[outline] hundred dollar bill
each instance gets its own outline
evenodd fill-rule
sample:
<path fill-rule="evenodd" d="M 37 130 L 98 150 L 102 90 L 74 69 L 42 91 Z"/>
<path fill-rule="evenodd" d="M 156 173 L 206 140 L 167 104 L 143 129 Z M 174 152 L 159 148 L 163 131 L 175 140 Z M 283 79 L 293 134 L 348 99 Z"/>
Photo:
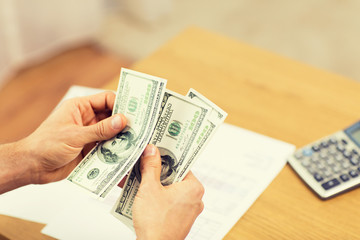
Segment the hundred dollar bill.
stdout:
<path fill-rule="evenodd" d="M 100 143 L 91 150 L 66 179 L 84 188 L 97 196 L 105 197 L 104 191 L 109 192 L 108 184 L 113 184 L 115 180 L 120 180 L 134 165 L 149 141 L 156 123 L 165 90 L 166 80 L 127 69 L 122 68 L 115 103 L 114 102 L 113 114 L 122 113 L 126 116 L 128 123 L 124 130 L 111 139 Z"/>
<path fill-rule="evenodd" d="M 195 90 L 191 88 L 188 92 L 186 96 L 193 102 L 201 106 L 205 107 L 209 110 L 206 121 L 202 124 L 200 129 L 197 135 L 196 140 L 191 147 L 191 154 L 187 155 L 186 164 L 183 164 L 180 169 L 178 174 L 176 177 L 175 181 L 181 181 L 185 177 L 196 160 L 217 129 L 221 123 L 223 123 L 226 117 L 227 117 L 227 113 L 204 96 Z"/>
<path fill-rule="evenodd" d="M 198 132 L 205 120 L 208 110 L 201 106 L 190 101 L 185 97 L 175 93 L 166 90 L 163 101 L 160 116 L 150 141 L 150 143 L 158 147 L 161 156 L 162 166 L 160 180 L 163 185 L 168 185 L 174 182 L 175 178 L 182 166 L 188 154 L 190 153 Z M 118 218 L 128 226 L 132 228 L 132 205 L 139 187 L 141 179 L 138 162 L 133 168 L 124 185 L 122 193 L 112 211 L 113 215 Z"/>

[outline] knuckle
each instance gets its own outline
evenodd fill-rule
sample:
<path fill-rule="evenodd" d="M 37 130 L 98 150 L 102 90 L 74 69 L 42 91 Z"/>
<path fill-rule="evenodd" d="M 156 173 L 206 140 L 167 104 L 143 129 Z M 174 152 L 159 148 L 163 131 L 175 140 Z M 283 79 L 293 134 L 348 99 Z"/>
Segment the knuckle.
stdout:
<path fill-rule="evenodd" d="M 156 158 L 157 157 L 146 157 L 148 158 L 143 158 L 141 159 L 140 170 L 142 172 L 147 170 L 145 169 L 156 169 L 160 167 L 159 163 Z"/>
<path fill-rule="evenodd" d="M 106 95 L 113 97 L 117 96 L 116 95 L 115 93 L 109 90 L 107 90 L 103 93 Z"/>
<path fill-rule="evenodd" d="M 97 125 L 95 132 L 96 130 L 96 134 L 99 138 L 104 139 L 106 137 L 106 133 L 104 124 L 103 122 L 99 122 Z"/>
<path fill-rule="evenodd" d="M 68 99 L 64 100 L 61 104 L 61 106 L 66 107 L 66 108 L 71 106 L 75 104 L 76 100 L 75 98 L 71 98 L 73 99 Z"/>
<path fill-rule="evenodd" d="M 204 186 L 200 183 L 199 188 L 199 196 L 200 194 L 202 198 L 203 194 L 204 196 L 205 190 Z"/>
<path fill-rule="evenodd" d="M 205 192 L 205 189 L 203 185 L 199 182 L 196 184 L 191 185 L 193 186 L 193 189 L 192 190 L 195 196 L 201 199 L 203 196 Z"/>
<path fill-rule="evenodd" d="M 203 201 L 200 201 L 198 209 L 199 213 L 200 214 L 204 209 L 204 205 Z"/>

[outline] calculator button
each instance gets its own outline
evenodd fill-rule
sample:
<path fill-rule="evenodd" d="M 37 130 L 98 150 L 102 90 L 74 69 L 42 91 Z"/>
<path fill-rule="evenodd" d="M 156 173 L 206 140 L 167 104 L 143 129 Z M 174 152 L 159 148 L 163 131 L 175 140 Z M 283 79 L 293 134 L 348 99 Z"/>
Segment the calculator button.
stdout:
<path fill-rule="evenodd" d="M 352 156 L 352 152 L 351 152 L 347 150 L 346 149 L 343 153 L 343 156 L 347 158 L 350 158 Z"/>
<path fill-rule="evenodd" d="M 321 185 L 325 190 L 327 190 L 336 186 L 340 184 L 339 180 L 335 178 L 331 180 L 326 182 Z"/>
<path fill-rule="evenodd" d="M 338 154 L 336 155 L 335 156 L 335 160 L 339 162 L 343 160 L 343 156 Z"/>
<path fill-rule="evenodd" d="M 317 170 L 319 169 L 317 169 L 315 164 L 311 164 L 308 168 L 307 166 L 307 171 L 308 169 L 309 173 L 313 175 L 314 174 L 319 171 Z"/>
<path fill-rule="evenodd" d="M 306 148 L 304 149 L 303 150 L 303 155 L 306 156 L 311 156 L 313 152 L 311 148 Z"/>
<path fill-rule="evenodd" d="M 354 166 L 359 164 L 359 157 L 355 156 L 353 156 L 349 159 L 351 164 L 354 165 Z"/>
<path fill-rule="evenodd" d="M 352 170 L 350 172 L 349 170 L 349 175 L 354 178 L 360 175 L 356 172 L 358 171 Z"/>
<path fill-rule="evenodd" d="M 352 152 L 354 155 L 358 155 L 358 152 L 354 149 L 353 148 Z"/>
<path fill-rule="evenodd" d="M 329 149 L 329 154 L 333 155 L 337 153 L 337 149 L 333 146 L 332 145 Z"/>
<path fill-rule="evenodd" d="M 343 152 L 345 151 L 345 147 L 341 145 L 338 145 L 337 148 L 338 151 Z"/>
<path fill-rule="evenodd" d="M 307 159 L 309 158 L 305 159 L 301 162 L 304 167 L 309 167 L 310 165 L 311 164 L 309 159 Z"/>
<path fill-rule="evenodd" d="M 344 139 L 342 139 L 341 142 L 346 145 L 347 143 L 348 142 Z"/>
<path fill-rule="evenodd" d="M 337 142 L 338 141 L 334 138 L 330 138 L 328 142 L 330 143 L 328 144 L 336 144 Z"/>
<path fill-rule="evenodd" d="M 327 164 L 331 166 L 335 164 L 334 158 L 332 157 L 331 157 L 327 159 L 326 162 Z"/>
<path fill-rule="evenodd" d="M 303 156 L 301 151 L 297 151 L 294 155 L 295 158 L 299 160 L 302 159 Z"/>
<path fill-rule="evenodd" d="M 342 165 L 342 167 L 346 169 L 346 168 L 350 167 L 350 163 L 348 162 L 343 162 Z"/>
<path fill-rule="evenodd" d="M 321 170 L 325 170 L 326 168 L 325 164 L 321 163 L 323 162 L 318 162 L 317 164 L 317 168 Z"/>
<path fill-rule="evenodd" d="M 328 177 L 327 178 L 331 176 L 332 176 L 332 172 L 327 169 L 322 173 L 326 176 L 324 177 Z"/>
<path fill-rule="evenodd" d="M 320 149 L 319 145 L 314 145 L 313 147 L 312 145 L 312 150 L 316 152 L 319 151 L 320 151 Z"/>
<path fill-rule="evenodd" d="M 313 175 L 315 179 L 315 180 L 319 182 L 323 180 L 323 177 L 318 173 L 314 173 L 314 175 Z"/>
<path fill-rule="evenodd" d="M 338 165 L 336 165 L 332 167 L 332 171 L 335 173 L 339 173 L 341 170 L 340 166 Z"/>
<path fill-rule="evenodd" d="M 319 161 L 320 159 L 318 155 L 313 155 L 310 159 L 311 161 L 315 163 Z"/>
<path fill-rule="evenodd" d="M 328 158 L 328 156 L 327 152 L 322 151 L 319 155 L 321 157 L 319 158 L 326 159 Z"/>
<path fill-rule="evenodd" d="M 343 180 L 342 181 L 346 182 L 346 181 L 350 180 L 350 178 L 347 174 L 343 174 L 339 177 Z"/>
<path fill-rule="evenodd" d="M 323 148 L 327 148 L 329 145 L 327 141 L 323 141 L 322 143 L 321 141 L 321 147 Z"/>

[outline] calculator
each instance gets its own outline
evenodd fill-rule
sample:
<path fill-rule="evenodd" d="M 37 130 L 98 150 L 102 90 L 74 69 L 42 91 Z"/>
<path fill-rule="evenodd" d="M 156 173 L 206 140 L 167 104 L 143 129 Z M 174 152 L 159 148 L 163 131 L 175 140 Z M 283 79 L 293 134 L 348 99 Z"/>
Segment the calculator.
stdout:
<path fill-rule="evenodd" d="M 288 162 L 296 172 L 313 191 L 322 199 L 327 199 L 346 191 L 356 187 L 360 184 L 360 121 L 345 129 L 318 140 L 297 150 L 288 158 Z"/>

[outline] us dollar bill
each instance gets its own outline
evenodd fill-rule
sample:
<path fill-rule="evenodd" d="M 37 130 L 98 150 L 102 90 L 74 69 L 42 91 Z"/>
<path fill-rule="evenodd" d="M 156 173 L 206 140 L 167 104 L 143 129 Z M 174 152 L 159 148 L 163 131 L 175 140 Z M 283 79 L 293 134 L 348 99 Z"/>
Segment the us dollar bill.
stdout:
<path fill-rule="evenodd" d="M 111 139 L 98 144 L 89 152 L 68 177 L 67 180 L 80 186 L 89 191 L 94 195 L 100 197 L 105 197 L 112 187 L 118 183 L 134 165 L 146 146 L 151 136 L 157 120 L 165 90 L 166 80 L 145 74 L 122 68 L 115 103 L 114 102 L 113 114 L 122 113 L 126 116 L 128 123 L 124 130 Z"/>
<path fill-rule="evenodd" d="M 153 134 L 151 138 L 150 143 L 158 147 L 161 157 L 162 166 L 160 180 L 163 185 L 168 185 L 174 182 L 179 172 L 186 163 L 187 156 L 191 153 L 193 144 L 196 140 L 196 136 L 206 119 L 208 109 L 193 102 L 185 97 L 170 91 L 166 90 L 162 104 L 160 115 Z M 132 208 L 134 200 L 141 182 L 141 177 L 138 162 L 134 167 L 128 177 L 124 185 L 122 193 L 112 211 L 112 214 L 130 227 L 132 226 Z"/>
<path fill-rule="evenodd" d="M 194 141 L 191 147 L 191 153 L 187 156 L 186 163 L 182 165 L 179 171 L 177 176 L 175 177 L 175 181 L 181 181 L 188 173 L 198 157 L 217 129 L 224 121 L 227 116 L 227 113 L 215 104 L 194 89 L 191 88 L 188 92 L 186 96 L 193 102 L 208 109 L 209 111 L 207 115 L 206 121 L 202 124 L 200 129 L 196 137 L 196 141 Z"/>

